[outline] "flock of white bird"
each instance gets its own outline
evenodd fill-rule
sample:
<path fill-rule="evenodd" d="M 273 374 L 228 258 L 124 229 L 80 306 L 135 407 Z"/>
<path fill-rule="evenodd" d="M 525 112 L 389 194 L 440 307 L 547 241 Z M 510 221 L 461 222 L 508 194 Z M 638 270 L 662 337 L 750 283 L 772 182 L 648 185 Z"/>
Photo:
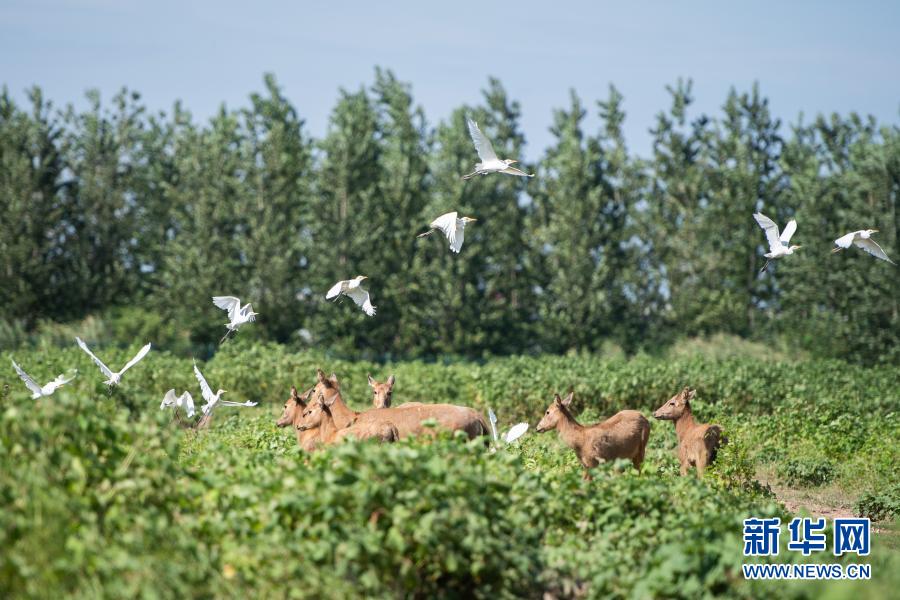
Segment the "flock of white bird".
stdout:
<path fill-rule="evenodd" d="M 475 121 L 467 119 L 469 133 L 481 162 L 476 163 L 474 172 L 462 176 L 465 181 L 477 175 L 500 173 L 523 177 L 534 177 L 512 166 L 518 160 L 498 158 L 490 140 L 482 133 Z M 761 213 L 755 213 L 754 218 L 765 234 L 769 249 L 764 255 L 767 260 L 761 271 L 765 271 L 771 261 L 792 255 L 801 245 L 788 245 L 797 228 L 796 220 L 790 220 L 782 232 L 773 220 Z M 430 223 L 430 229 L 417 237 L 427 236 L 439 230 L 446 236 L 451 252 L 460 253 L 463 244 L 465 226 L 477 219 L 470 217 L 459 217 L 458 212 L 454 211 L 440 216 Z M 360 284 L 368 277 L 360 275 L 352 279 L 339 281 L 326 292 L 326 299 L 337 301 L 342 296 L 348 297 L 368 316 L 375 316 L 376 312 L 369 293 Z M 250 303 L 241 306 L 240 300 L 233 296 L 216 296 L 211 299 L 215 306 L 227 312 L 229 320 L 225 325 L 226 332 L 220 344 L 244 324 L 254 322 L 259 313 L 254 312 Z M 835 247 L 832 252 L 837 252 L 855 245 L 876 258 L 895 264 L 871 237 L 879 230 L 865 229 L 848 233 L 834 240 Z M 77 345 L 87 353 L 106 378 L 104 382 L 109 386 L 118 385 L 124 373 L 143 359 L 150 350 L 151 344 L 146 344 L 119 372 L 114 372 L 97 357 L 80 338 L 76 338 Z M 205 403 L 200 410 L 208 418 L 217 406 L 256 406 L 255 402 L 241 403 L 221 400 L 221 395 L 227 392 L 220 389 L 214 393 L 195 363 L 194 370 Z M 12 360 L 13 367 L 35 399 L 51 395 L 60 387 L 70 382 L 75 376 L 67 378 L 61 375 L 41 386 Z M 195 411 L 193 399 L 188 391 L 177 397 L 173 388 L 166 393 L 160 408 L 182 408 L 191 418 Z M 492 417 L 492 429 L 497 418 Z"/>

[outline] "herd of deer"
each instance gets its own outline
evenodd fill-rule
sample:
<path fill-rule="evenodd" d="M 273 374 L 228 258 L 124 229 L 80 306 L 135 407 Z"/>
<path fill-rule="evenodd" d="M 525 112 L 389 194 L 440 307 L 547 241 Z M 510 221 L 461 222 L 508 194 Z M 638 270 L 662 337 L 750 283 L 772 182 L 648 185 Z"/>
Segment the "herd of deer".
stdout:
<path fill-rule="evenodd" d="M 362 412 L 353 411 L 342 398 L 338 378 L 334 373 L 329 377 L 318 369 L 316 385 L 301 394 L 293 387 L 276 426 L 294 428 L 299 446 L 308 453 L 320 446 L 336 443 L 348 437 L 392 442 L 409 436 L 432 433 L 439 429 L 464 432 L 470 439 L 489 435 L 489 428 L 481 414 L 472 408 L 449 404 L 434 404 L 411 402 L 392 407 L 392 394 L 395 380 L 393 375 L 383 384 L 369 376 L 368 381 L 373 393 L 373 408 Z M 557 394 L 537 426 L 538 433 L 556 429 L 564 443 L 573 449 L 584 469 L 584 479 L 592 479 L 588 470 L 603 462 L 618 458 L 631 460 L 635 468 L 640 471 L 649 437 L 650 423 L 638 410 L 624 410 L 601 422 L 591 425 L 580 425 L 571 412 L 572 392 L 564 400 Z M 696 392 L 685 387 L 653 413 L 654 418 L 674 421 L 678 442 L 678 453 L 682 475 L 686 475 L 691 467 L 695 467 L 699 477 L 714 459 L 718 448 L 727 441 L 719 425 L 697 423 L 693 418 L 690 403 Z"/>

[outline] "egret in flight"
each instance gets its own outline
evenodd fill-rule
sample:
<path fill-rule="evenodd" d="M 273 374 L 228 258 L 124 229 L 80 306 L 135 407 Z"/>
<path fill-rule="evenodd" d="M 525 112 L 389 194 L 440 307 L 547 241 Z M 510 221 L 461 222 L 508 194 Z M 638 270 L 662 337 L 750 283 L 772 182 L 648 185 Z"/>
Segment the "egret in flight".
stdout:
<path fill-rule="evenodd" d="M 833 253 L 848 248 L 853 244 L 875 257 L 886 261 L 892 264 L 895 264 L 887 255 L 883 250 L 878 243 L 871 239 L 872 234 L 877 233 L 879 230 L 870 229 L 851 232 L 833 241 L 837 247 L 832 250 Z"/>
<path fill-rule="evenodd" d="M 466 217 L 457 217 L 458 213 L 454 211 L 443 215 L 431 222 L 429 231 L 418 235 L 417 237 L 421 237 L 428 236 L 436 230 L 441 230 L 447 238 L 450 244 L 451 252 L 459 253 L 463 244 L 464 238 L 464 230 L 467 223 L 476 221 L 476 218 Z"/>
<path fill-rule="evenodd" d="M 200 408 L 206 418 L 210 416 L 215 408 L 220 405 L 225 406 L 230 406 L 253 407 L 258 403 L 249 401 L 243 403 L 221 400 L 221 395 L 227 392 L 225 390 L 219 389 L 214 395 L 211 388 L 195 363 L 194 364 L 194 372 L 201 389 L 202 396 L 206 403 Z"/>
<path fill-rule="evenodd" d="M 74 379 L 74 375 L 67 379 L 61 374 L 43 386 L 41 386 L 30 376 L 12 359 L 12 364 L 16 372 L 25 384 L 28 389 L 32 392 L 32 399 L 36 399 L 52 395 L 56 390 Z"/>
<path fill-rule="evenodd" d="M 499 159 L 496 154 L 489 139 L 482 133 L 478 127 L 476 122 L 467 117 L 467 122 L 470 135 L 475 146 L 481 162 L 475 165 L 475 171 L 462 177 L 465 181 L 479 174 L 484 175 L 489 173 L 496 172 L 525 177 L 533 177 L 533 174 L 528 174 L 518 169 L 511 166 L 519 161 L 511 159 Z"/>
<path fill-rule="evenodd" d="M 83 351 L 88 354 L 104 375 L 108 378 L 104 383 L 110 386 L 114 385 L 118 385 L 124 373 L 144 358 L 151 348 L 151 344 L 149 343 L 142 347 L 134 357 L 118 372 L 113 372 L 95 355 L 91 351 L 87 346 L 80 338 L 76 337 L 76 342 Z"/>
<path fill-rule="evenodd" d="M 254 322 L 256 317 L 259 313 L 253 312 L 251 304 L 249 302 L 241 308 L 240 301 L 237 297 L 229 296 L 217 296 L 212 298 L 214 304 L 219 308 L 227 311 L 230 322 L 225 324 L 227 328 L 225 336 L 220 340 L 220 344 L 224 342 L 230 333 L 237 331 L 240 326 L 248 322 Z"/>
<path fill-rule="evenodd" d="M 789 221 L 783 232 L 779 233 L 778 226 L 769 218 L 761 213 L 757 213 L 753 215 L 756 221 L 764 231 L 769 245 L 769 252 L 763 255 L 768 259 L 760 272 L 765 271 L 771 261 L 789 255 L 793 254 L 795 250 L 802 246 L 797 245 L 787 246 L 797 227 L 796 220 Z"/>
<path fill-rule="evenodd" d="M 176 411 L 179 408 L 183 409 L 189 418 L 193 416 L 195 412 L 195 406 L 191 395 L 187 390 L 180 396 L 176 397 L 174 389 L 170 389 L 165 395 L 160 406 L 160 410 L 170 407 L 174 407 Z"/>
<path fill-rule="evenodd" d="M 326 299 L 334 299 L 336 302 L 340 295 L 344 295 L 350 298 L 369 316 L 374 316 L 376 313 L 376 307 L 372 305 L 368 291 L 361 287 L 361 282 L 368 277 L 360 275 L 355 278 L 350 280 L 343 280 L 336 283 L 332 287 L 326 294 Z"/>

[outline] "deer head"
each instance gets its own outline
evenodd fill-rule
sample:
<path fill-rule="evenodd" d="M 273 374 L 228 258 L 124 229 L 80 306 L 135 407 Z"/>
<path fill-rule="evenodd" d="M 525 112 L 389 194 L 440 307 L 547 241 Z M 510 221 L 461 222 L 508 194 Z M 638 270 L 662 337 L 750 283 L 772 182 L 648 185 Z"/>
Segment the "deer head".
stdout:
<path fill-rule="evenodd" d="M 541 433 L 555 429 L 561 420 L 570 416 L 568 410 L 572 402 L 574 396 L 574 392 L 570 392 L 564 400 L 557 394 L 554 395 L 554 399 L 548 407 L 543 417 L 537 426 L 536 431 Z"/>
<path fill-rule="evenodd" d="M 663 420 L 678 420 L 689 406 L 690 401 L 694 398 L 696 391 L 686 386 L 682 391 L 671 398 L 656 410 L 653 415 L 655 418 Z"/>
<path fill-rule="evenodd" d="M 387 408 L 391 406 L 392 398 L 392 391 L 395 381 L 394 375 L 390 375 L 385 383 L 380 383 L 369 375 L 368 378 L 368 384 L 373 390 L 373 406 L 376 408 Z"/>
<path fill-rule="evenodd" d="M 300 422 L 296 427 L 299 431 L 304 431 L 321 427 L 325 420 L 331 417 L 330 409 L 320 393 L 316 399 L 309 403 L 303 412 Z"/>
<path fill-rule="evenodd" d="M 298 394 L 296 387 L 292 386 L 290 396 L 284 406 L 282 414 L 275 424 L 279 427 L 286 427 L 296 422 L 302 415 L 303 410 L 305 410 L 307 403 L 315 388 L 311 388 L 303 393 L 302 395 Z"/>

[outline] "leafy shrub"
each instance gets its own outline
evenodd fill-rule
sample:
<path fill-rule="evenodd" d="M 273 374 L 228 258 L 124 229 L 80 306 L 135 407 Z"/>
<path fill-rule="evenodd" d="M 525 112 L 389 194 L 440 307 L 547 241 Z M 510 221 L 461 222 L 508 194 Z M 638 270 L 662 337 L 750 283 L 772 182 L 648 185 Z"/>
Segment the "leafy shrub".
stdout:
<path fill-rule="evenodd" d="M 831 461 L 823 458 L 805 457 L 789 459 L 778 467 L 778 475 L 790 485 L 795 486 L 819 486 L 831 482 L 835 476 L 835 467 Z"/>
<path fill-rule="evenodd" d="M 873 520 L 882 520 L 891 518 L 900 517 L 900 484 L 894 484 L 879 490 L 875 490 L 864 493 L 855 504 L 855 508 L 860 516 L 869 518 Z"/>

